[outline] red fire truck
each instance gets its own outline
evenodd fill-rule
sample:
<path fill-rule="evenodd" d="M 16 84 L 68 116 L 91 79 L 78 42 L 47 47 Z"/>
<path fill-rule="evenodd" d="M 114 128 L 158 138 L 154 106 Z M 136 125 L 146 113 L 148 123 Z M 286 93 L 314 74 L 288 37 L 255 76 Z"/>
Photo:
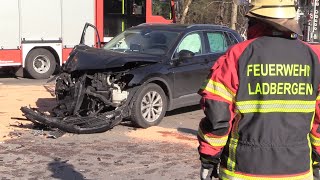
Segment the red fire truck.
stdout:
<path fill-rule="evenodd" d="M 0 29 L 0 68 L 15 68 L 20 76 L 24 71 L 31 77 L 36 79 L 47 78 L 52 75 L 56 68 L 62 65 L 66 60 L 73 47 L 79 43 L 83 27 L 86 22 L 96 25 L 98 34 L 106 42 L 119 33 L 127 28 L 146 22 L 151 23 L 170 23 L 174 22 L 173 7 L 173 0 L 0 0 L 0 21 L 2 25 Z M 97 37 L 93 29 L 86 32 L 86 45 L 97 46 Z"/>
<path fill-rule="evenodd" d="M 299 0 L 297 1 L 298 9 L 297 14 L 297 18 L 303 32 L 303 40 L 312 44 L 316 45 L 320 44 L 320 36 L 319 17 L 319 13 L 320 9 L 319 4 L 319 0 Z"/>

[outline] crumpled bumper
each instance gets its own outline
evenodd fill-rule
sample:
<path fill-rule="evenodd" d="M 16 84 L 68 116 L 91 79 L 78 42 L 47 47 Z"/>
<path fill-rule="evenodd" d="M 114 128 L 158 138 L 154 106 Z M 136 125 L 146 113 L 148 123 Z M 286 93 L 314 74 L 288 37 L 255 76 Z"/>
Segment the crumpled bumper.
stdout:
<path fill-rule="evenodd" d="M 60 130 L 70 133 L 82 134 L 99 133 L 104 132 L 111 129 L 122 121 L 121 110 L 123 109 L 119 108 L 117 110 L 111 111 L 107 113 L 104 113 L 98 116 L 88 116 L 84 117 L 70 116 L 64 118 L 52 117 L 45 114 L 37 110 L 37 109 L 25 107 L 21 107 L 20 111 L 21 110 L 24 114 L 24 116 L 34 123 L 36 123 L 51 127 L 52 128 L 57 128 Z"/>

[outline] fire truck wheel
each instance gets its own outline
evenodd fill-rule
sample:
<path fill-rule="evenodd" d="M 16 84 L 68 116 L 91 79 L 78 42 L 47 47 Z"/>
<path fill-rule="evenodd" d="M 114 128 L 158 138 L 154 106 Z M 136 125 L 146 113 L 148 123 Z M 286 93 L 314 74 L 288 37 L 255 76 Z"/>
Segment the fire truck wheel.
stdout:
<path fill-rule="evenodd" d="M 33 50 L 29 52 L 26 58 L 25 67 L 28 74 L 31 78 L 38 79 L 46 79 L 50 77 L 54 72 L 56 67 L 56 63 L 55 58 L 52 53 L 48 50 L 43 48 L 39 48 Z"/>
<path fill-rule="evenodd" d="M 164 92 L 162 88 L 156 84 L 152 83 L 143 86 L 141 90 L 138 94 L 133 101 L 133 105 L 131 115 L 131 121 L 139 127 L 146 128 L 152 126 L 158 125 L 160 123 L 164 116 L 167 110 L 167 97 Z"/>

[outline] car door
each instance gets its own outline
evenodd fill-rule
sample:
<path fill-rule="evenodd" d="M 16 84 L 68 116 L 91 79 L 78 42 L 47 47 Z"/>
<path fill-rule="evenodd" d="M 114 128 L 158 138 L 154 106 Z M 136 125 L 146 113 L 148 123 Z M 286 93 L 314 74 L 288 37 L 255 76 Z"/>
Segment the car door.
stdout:
<path fill-rule="evenodd" d="M 173 56 L 170 70 L 173 75 L 174 89 L 173 93 L 173 97 L 176 98 L 189 95 L 196 94 L 199 89 L 209 73 L 206 64 L 207 59 L 207 55 L 205 52 L 203 33 L 200 31 L 196 31 L 198 32 L 193 32 L 186 35 L 180 42 L 177 47 Z M 190 58 L 186 58 L 182 60 L 179 60 L 178 53 L 183 50 L 191 51 L 195 55 Z"/>
<path fill-rule="evenodd" d="M 230 47 L 238 42 L 233 35 L 228 32 L 222 31 L 206 31 L 204 34 L 206 46 L 207 47 L 206 51 L 208 52 L 208 61 L 207 65 L 211 68 L 217 59 L 225 53 L 228 49 Z"/>

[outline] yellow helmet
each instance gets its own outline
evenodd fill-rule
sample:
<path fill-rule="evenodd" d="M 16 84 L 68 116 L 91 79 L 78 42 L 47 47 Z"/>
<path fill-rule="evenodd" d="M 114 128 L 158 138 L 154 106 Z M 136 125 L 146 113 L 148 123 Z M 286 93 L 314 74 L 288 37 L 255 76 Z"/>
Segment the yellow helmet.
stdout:
<path fill-rule="evenodd" d="M 284 18 L 288 19 L 297 17 L 296 16 L 296 9 L 294 0 L 249 0 L 251 7 L 249 11 L 249 13 L 255 14 L 261 16 L 272 18 Z"/>

